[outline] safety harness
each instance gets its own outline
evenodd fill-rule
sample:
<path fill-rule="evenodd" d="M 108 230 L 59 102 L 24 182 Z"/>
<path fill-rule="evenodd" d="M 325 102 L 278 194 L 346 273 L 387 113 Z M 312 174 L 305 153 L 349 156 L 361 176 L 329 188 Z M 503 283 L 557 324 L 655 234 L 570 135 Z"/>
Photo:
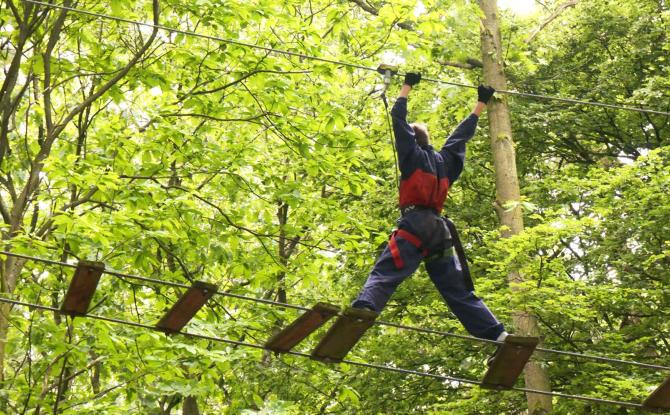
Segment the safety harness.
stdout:
<path fill-rule="evenodd" d="M 389 247 L 394 263 L 398 269 L 404 268 L 404 262 L 400 256 L 400 252 L 397 245 L 396 237 L 399 237 L 409 242 L 417 248 L 417 249 L 422 250 L 422 257 L 426 257 L 429 253 L 428 249 L 422 249 L 422 244 L 419 238 L 415 235 L 407 231 L 402 229 L 398 229 L 392 233 L 389 243 Z"/>
<path fill-rule="evenodd" d="M 441 249 L 429 255 L 429 250 L 424 247 L 419 237 L 403 229 L 399 229 L 393 232 L 389 241 L 389 248 L 395 265 L 399 270 L 405 266 L 399 250 L 396 238 L 401 238 L 407 241 L 421 251 L 421 254 L 425 262 L 429 262 L 449 256 L 452 246 L 455 250 L 460 264 L 465 285 L 470 291 L 474 291 L 474 287 L 464 249 L 457 230 L 454 223 L 447 216 L 443 216 L 451 237 L 452 244 Z"/>
<path fill-rule="evenodd" d="M 448 229 L 452 236 L 453 245 L 454 247 L 461 266 L 463 278 L 467 288 L 471 291 L 474 291 L 474 285 L 471 276 L 467 260 L 464 249 L 460 240 L 459 235 L 454 223 L 446 215 L 443 217 L 447 225 Z"/>

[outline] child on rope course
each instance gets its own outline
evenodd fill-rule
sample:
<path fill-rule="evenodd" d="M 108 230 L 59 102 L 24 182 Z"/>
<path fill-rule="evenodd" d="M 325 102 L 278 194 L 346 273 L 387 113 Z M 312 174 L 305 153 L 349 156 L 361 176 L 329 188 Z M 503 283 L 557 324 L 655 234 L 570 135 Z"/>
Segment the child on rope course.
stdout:
<path fill-rule="evenodd" d="M 435 151 L 430 143 L 426 125 L 406 122 L 409 91 L 422 79 L 420 74 L 408 73 L 391 112 L 401 178 L 399 195 L 401 214 L 397 229 L 392 235 L 386 248 L 378 259 L 357 299 L 353 302 L 352 307 L 368 309 L 380 313 L 399 284 L 416 271 L 423 259 L 428 274 L 449 307 L 470 334 L 480 338 L 502 341 L 507 335 L 503 325 L 474 293 L 474 287 L 468 273 L 463 273 L 463 267 L 454 251 L 454 242 L 446 220 L 440 216 L 449 187 L 456 181 L 463 169 L 467 142 L 473 137 L 480 115 L 495 92 L 490 86 L 478 86 L 478 101 L 470 115 L 458 125 L 439 152 Z"/>

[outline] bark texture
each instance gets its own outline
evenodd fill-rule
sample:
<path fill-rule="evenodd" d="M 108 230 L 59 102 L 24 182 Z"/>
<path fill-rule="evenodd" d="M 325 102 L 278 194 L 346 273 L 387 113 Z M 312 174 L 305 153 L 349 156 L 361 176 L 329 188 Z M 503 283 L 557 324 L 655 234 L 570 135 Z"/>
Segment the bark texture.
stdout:
<path fill-rule="evenodd" d="M 519 205 L 520 193 L 510 115 L 507 103 L 504 98 L 494 97 L 488 105 L 488 116 L 496 181 L 496 206 L 499 219 L 504 229 L 502 237 L 509 237 L 521 233 L 524 228 L 522 211 Z M 497 0 L 479 0 L 479 4 L 484 14 L 481 27 L 481 43 L 484 77 L 485 83 L 492 86 L 497 90 L 507 90 L 507 84 L 503 63 L 500 30 L 497 18 Z M 536 361 L 530 361 L 523 372 L 526 388 L 547 391 L 551 390 L 548 372 Z M 540 336 L 540 330 L 536 318 L 524 310 L 514 313 L 513 318 L 516 334 L 528 336 Z M 527 394 L 529 414 L 536 415 L 551 413 L 552 408 L 551 397 L 537 394 Z M 526 278 L 518 272 L 511 272 L 508 276 L 508 281 L 512 289 Z"/>
<path fill-rule="evenodd" d="M 184 398 L 184 400 L 182 410 L 183 415 L 200 415 L 200 413 L 197 402 L 197 399 L 194 397 L 189 396 Z"/>

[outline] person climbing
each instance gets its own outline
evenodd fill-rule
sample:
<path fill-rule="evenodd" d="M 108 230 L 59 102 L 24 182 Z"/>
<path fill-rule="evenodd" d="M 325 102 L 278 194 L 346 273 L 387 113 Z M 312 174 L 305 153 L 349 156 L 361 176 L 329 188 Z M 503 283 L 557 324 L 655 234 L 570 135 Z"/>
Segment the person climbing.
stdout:
<path fill-rule="evenodd" d="M 507 335 L 504 327 L 482 301 L 474 293 L 474 287 L 468 273 L 464 271 L 468 264 L 462 264 L 454 253 L 455 228 L 450 227 L 448 220 L 440 216 L 449 187 L 456 181 L 463 169 L 467 141 L 473 137 L 480 115 L 495 92 L 491 86 L 479 86 L 477 103 L 469 116 L 458 125 L 439 152 L 435 151 L 431 145 L 428 130 L 424 124 L 410 124 L 406 121 L 408 96 L 413 87 L 421 81 L 420 73 L 407 73 L 403 85 L 391 112 L 401 178 L 399 193 L 399 203 L 402 215 L 398 222 L 398 228 L 392 235 L 387 246 L 376 262 L 361 292 L 351 307 L 367 309 L 380 313 L 400 283 L 415 272 L 423 258 L 429 276 L 449 307 L 470 334 L 477 337 L 492 340 L 503 341 Z"/>

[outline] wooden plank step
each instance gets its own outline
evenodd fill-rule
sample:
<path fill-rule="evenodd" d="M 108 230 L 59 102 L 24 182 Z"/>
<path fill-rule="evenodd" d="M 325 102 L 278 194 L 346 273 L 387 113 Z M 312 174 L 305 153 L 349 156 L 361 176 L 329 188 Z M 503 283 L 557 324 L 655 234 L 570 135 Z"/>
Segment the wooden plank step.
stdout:
<path fill-rule="evenodd" d="M 670 376 L 643 402 L 644 406 L 651 411 L 658 412 L 670 412 Z"/>
<path fill-rule="evenodd" d="M 215 293 L 217 289 L 215 285 L 200 281 L 194 281 L 192 285 L 161 319 L 155 327 L 167 333 L 177 333 L 194 317 L 197 312 Z"/>
<path fill-rule="evenodd" d="M 266 342 L 265 347 L 275 352 L 285 352 L 289 351 L 297 344 L 319 328 L 334 316 L 338 314 L 340 310 L 338 306 L 320 302 L 304 313 L 289 325 L 273 336 Z"/>
<path fill-rule="evenodd" d="M 538 337 L 525 337 L 512 335 L 508 335 L 498 351 L 485 376 L 481 387 L 487 389 L 508 389 L 513 387 L 539 342 Z"/>
<path fill-rule="evenodd" d="M 104 262 L 80 261 L 77 265 L 69 287 L 61 306 L 61 312 L 73 316 L 81 316 L 86 315 L 100 278 L 105 268 Z"/>
<path fill-rule="evenodd" d="M 353 308 L 348 308 L 340 316 L 326 334 L 314 350 L 311 355 L 313 359 L 328 362 L 340 362 L 359 340 L 367 330 L 367 329 L 373 325 L 378 313 L 368 310 Z"/>

